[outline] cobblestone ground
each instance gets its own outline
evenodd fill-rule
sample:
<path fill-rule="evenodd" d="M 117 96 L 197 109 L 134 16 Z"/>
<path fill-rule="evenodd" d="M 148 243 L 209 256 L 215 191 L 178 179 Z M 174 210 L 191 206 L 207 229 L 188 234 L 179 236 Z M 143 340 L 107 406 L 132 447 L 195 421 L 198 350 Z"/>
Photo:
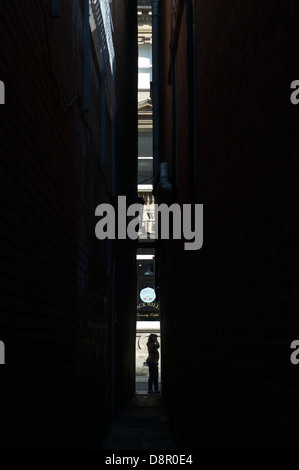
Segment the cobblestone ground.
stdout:
<path fill-rule="evenodd" d="M 113 420 L 106 436 L 101 446 L 100 450 L 175 450 L 174 439 L 170 429 L 170 426 L 166 410 L 164 406 L 162 395 L 146 395 L 142 389 L 147 385 L 145 378 L 137 384 L 137 392 L 135 397 L 125 410 Z"/>

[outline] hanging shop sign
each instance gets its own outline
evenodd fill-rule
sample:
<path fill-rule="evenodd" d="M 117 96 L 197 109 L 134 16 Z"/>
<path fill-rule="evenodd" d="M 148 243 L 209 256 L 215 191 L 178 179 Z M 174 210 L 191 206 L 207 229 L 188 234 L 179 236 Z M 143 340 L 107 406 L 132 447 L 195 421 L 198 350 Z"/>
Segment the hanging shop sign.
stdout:
<path fill-rule="evenodd" d="M 160 304 L 156 302 L 150 303 L 145 303 L 143 302 L 138 305 L 137 306 L 137 320 L 140 321 L 160 321 L 159 305 Z"/>
<path fill-rule="evenodd" d="M 148 287 L 148 288 L 143 289 L 140 293 L 140 297 L 143 302 L 147 303 L 151 303 L 155 301 L 156 299 L 156 294 L 154 289 Z"/>
<path fill-rule="evenodd" d="M 159 303 L 155 302 L 149 304 L 144 302 L 137 305 L 137 310 L 139 311 L 143 310 L 142 311 L 146 310 L 149 311 L 159 311 Z"/>
<path fill-rule="evenodd" d="M 137 321 L 160 321 L 160 317 L 159 312 L 137 312 Z"/>

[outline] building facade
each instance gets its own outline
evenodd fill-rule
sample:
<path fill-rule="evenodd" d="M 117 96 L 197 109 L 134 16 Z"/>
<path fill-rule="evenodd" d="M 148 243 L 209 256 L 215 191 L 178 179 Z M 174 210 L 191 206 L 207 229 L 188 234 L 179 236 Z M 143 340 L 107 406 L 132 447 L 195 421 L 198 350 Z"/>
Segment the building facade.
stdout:
<path fill-rule="evenodd" d="M 160 322 L 159 301 L 156 280 L 155 245 L 152 238 L 154 234 L 155 226 L 154 208 L 155 200 L 153 193 L 153 107 L 151 95 L 151 87 L 153 76 L 152 47 L 152 1 L 137 1 L 138 35 L 138 196 L 143 202 L 143 208 L 142 223 L 140 229 L 137 256 L 137 322 L 136 345 L 136 375 L 148 375 L 148 368 L 145 363 L 148 353 L 146 344 L 150 334 L 155 332 L 160 338 Z M 155 291 L 154 296 L 145 302 L 143 298 L 143 291 L 149 288 Z"/>

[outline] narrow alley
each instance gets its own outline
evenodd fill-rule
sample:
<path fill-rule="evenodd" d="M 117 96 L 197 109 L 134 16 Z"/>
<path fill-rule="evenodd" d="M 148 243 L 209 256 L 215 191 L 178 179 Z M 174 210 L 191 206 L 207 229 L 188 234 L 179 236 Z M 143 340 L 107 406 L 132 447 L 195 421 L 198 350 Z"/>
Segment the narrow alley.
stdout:
<path fill-rule="evenodd" d="M 147 450 L 158 450 L 167 451 L 176 450 L 174 437 L 169 424 L 169 419 L 165 411 L 162 396 L 157 396 L 137 395 L 133 400 L 112 423 L 108 433 L 101 445 L 101 450 L 138 450 L 142 451 Z"/>
<path fill-rule="evenodd" d="M 1 217 L 0 350 L 0 450 L 96 450 L 106 457 L 144 452 L 199 456 L 205 450 L 299 450 L 299 275 L 298 250 L 299 228 L 299 146 L 298 141 L 299 77 L 299 0 L 21 0 L 0 1 L 0 156 Z"/>

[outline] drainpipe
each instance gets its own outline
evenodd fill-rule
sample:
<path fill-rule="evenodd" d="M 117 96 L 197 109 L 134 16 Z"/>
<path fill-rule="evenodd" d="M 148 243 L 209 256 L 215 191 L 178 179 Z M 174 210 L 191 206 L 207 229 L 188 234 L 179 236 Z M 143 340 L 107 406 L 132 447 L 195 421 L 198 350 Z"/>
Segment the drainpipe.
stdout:
<path fill-rule="evenodd" d="M 171 192 L 172 190 L 172 186 L 170 182 L 169 183 L 168 164 L 166 163 L 161 163 L 160 166 L 160 188 L 165 191 L 167 192 Z"/>
<path fill-rule="evenodd" d="M 102 49 L 101 51 L 101 164 L 105 166 L 106 160 L 106 94 L 105 79 L 106 75 L 105 66 L 104 53 Z"/>
<path fill-rule="evenodd" d="M 160 152 L 160 95 L 159 90 L 160 86 L 159 56 L 160 34 L 159 22 L 160 16 L 160 0 L 152 0 L 152 23 L 153 45 L 153 80 L 152 85 L 153 107 L 153 168 L 154 184 L 155 188 L 159 187 L 168 192 L 172 190 L 172 186 L 169 182 L 168 177 L 168 163 L 160 163 L 161 159 Z M 159 174 L 160 176 L 160 181 L 158 182 Z M 155 189 L 153 193 L 157 193 Z"/>
<path fill-rule="evenodd" d="M 154 183 L 156 183 L 159 175 L 160 157 L 160 114 L 159 91 L 159 8 L 160 0 L 152 0 L 152 23 L 153 45 L 152 47 L 153 51 L 153 76 L 152 89 L 153 111 L 153 163 Z"/>
<path fill-rule="evenodd" d="M 175 188 L 177 188 L 178 179 L 178 175 L 177 148 L 177 131 L 178 127 L 177 122 L 177 88 L 176 81 L 177 83 L 176 74 L 176 59 L 175 54 L 173 50 L 173 46 L 171 43 L 170 47 L 171 67 L 171 76 L 172 98 L 172 181 Z"/>
<path fill-rule="evenodd" d="M 90 111 L 90 35 L 89 12 L 89 0 L 84 0 L 84 47 L 83 52 L 84 50 L 83 57 L 83 112 L 87 112 Z"/>
<path fill-rule="evenodd" d="M 196 134 L 195 127 L 195 102 L 196 98 L 195 89 L 195 52 L 194 29 L 194 15 L 193 0 L 186 0 L 187 18 L 187 71 L 188 93 L 188 128 L 189 134 L 188 139 L 189 143 L 188 154 L 189 158 L 188 179 L 187 184 L 189 195 L 192 201 L 195 199 L 194 192 L 195 161 L 196 150 L 195 145 Z"/>
<path fill-rule="evenodd" d="M 116 167 L 115 162 L 116 146 L 115 137 L 116 139 L 116 134 L 115 129 L 116 131 L 115 116 L 113 112 L 113 115 L 111 119 L 111 193 L 113 198 L 117 197 L 116 196 Z"/>
<path fill-rule="evenodd" d="M 60 16 L 60 0 L 51 0 L 51 17 L 54 18 L 59 18 Z"/>

